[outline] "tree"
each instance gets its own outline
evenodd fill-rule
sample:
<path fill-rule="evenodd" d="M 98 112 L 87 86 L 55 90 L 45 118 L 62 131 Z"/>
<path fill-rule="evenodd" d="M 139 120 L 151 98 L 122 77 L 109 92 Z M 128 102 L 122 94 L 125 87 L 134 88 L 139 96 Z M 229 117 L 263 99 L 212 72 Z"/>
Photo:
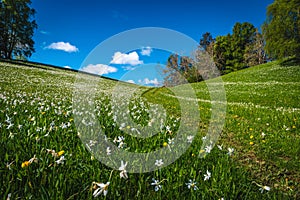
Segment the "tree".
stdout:
<path fill-rule="evenodd" d="M 207 32 L 203 34 L 201 40 L 200 38 L 200 42 L 199 43 L 201 49 L 201 47 L 211 56 L 213 56 L 213 47 L 215 40 L 211 34 L 212 33 Z"/>
<path fill-rule="evenodd" d="M 244 56 L 246 48 L 246 46 L 252 43 L 256 31 L 255 27 L 251 24 L 247 22 L 243 23 L 237 23 L 234 25 L 231 43 L 231 49 L 233 60 L 232 58 L 233 71 L 239 70 L 245 67 Z"/>
<path fill-rule="evenodd" d="M 251 44 L 252 44 L 255 36 L 256 29 L 251 23 L 246 22 L 244 23 L 236 23 L 234 26 L 232 35 L 228 34 L 227 36 L 218 36 L 214 42 L 213 51 L 213 55 L 216 65 L 223 75 L 234 71 L 240 70 L 245 67 L 245 60 L 244 56 L 246 52 L 246 47 Z"/>
<path fill-rule="evenodd" d="M 207 50 L 207 48 L 213 41 L 214 43 L 214 40 L 211 34 L 212 33 L 207 32 L 203 34 L 201 40 L 200 38 L 200 43 L 199 41 L 200 46 L 204 48 L 204 50 Z"/>
<path fill-rule="evenodd" d="M 14 57 L 24 57 L 22 58 L 30 57 L 34 51 L 34 42 L 32 39 L 34 31 L 37 27 L 36 21 L 31 19 L 35 16 L 35 10 L 29 7 L 31 4 L 31 0 L 2 0 L 0 3 L 0 32 L 1 30 L 0 39 L 0 58 L 12 59 Z"/>
<path fill-rule="evenodd" d="M 267 9 L 267 19 L 262 27 L 263 35 L 265 39 L 266 43 L 265 49 L 268 56 L 274 59 L 280 59 L 291 56 L 295 56 L 296 58 L 300 58 L 300 0 L 275 0 L 274 3 L 270 4 Z"/>
<path fill-rule="evenodd" d="M 266 54 L 264 50 L 265 42 L 263 37 L 261 33 L 260 34 L 258 30 L 256 30 L 253 40 L 249 43 L 246 46 L 244 57 L 245 65 L 252 66 L 258 65 L 266 62 L 267 56 L 266 58 Z"/>
<path fill-rule="evenodd" d="M 186 56 L 180 56 L 176 54 L 173 54 L 169 56 L 166 67 L 163 71 L 164 77 L 164 85 L 167 86 L 174 86 L 182 84 L 189 82 L 199 82 L 198 78 L 199 78 L 197 70 L 193 64 L 193 60 L 190 57 Z"/>
<path fill-rule="evenodd" d="M 231 42 L 232 38 L 230 34 L 229 34 L 225 36 L 217 36 L 216 39 L 213 50 L 214 53 L 213 54 L 214 61 L 217 67 L 221 72 L 222 74 L 226 74 L 232 71 L 233 71 L 233 67 L 232 63 L 233 57 L 231 50 Z"/>

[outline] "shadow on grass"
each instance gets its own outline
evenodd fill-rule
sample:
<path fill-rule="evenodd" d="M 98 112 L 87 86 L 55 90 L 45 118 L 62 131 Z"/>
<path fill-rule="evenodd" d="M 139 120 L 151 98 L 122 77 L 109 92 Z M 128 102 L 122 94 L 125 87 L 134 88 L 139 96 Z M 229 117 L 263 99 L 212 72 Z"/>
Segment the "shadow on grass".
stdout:
<path fill-rule="evenodd" d="M 289 58 L 283 59 L 281 62 L 280 60 L 280 65 L 283 67 L 288 67 L 300 65 L 300 57 L 291 57 L 293 58 Z"/>

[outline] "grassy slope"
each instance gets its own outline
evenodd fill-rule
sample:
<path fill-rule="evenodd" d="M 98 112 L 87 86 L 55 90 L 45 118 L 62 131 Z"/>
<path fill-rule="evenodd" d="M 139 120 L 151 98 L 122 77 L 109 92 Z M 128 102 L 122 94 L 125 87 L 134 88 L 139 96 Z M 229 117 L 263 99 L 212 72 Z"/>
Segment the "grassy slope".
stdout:
<path fill-rule="evenodd" d="M 299 196 L 300 168 L 300 136 L 299 132 L 300 124 L 300 107 L 299 103 L 300 87 L 300 66 L 282 66 L 277 62 L 272 62 L 229 74 L 222 77 L 226 93 L 227 101 L 227 107 L 226 122 L 221 139 L 220 144 L 224 143 L 235 147 L 239 153 L 235 160 L 252 173 L 253 177 L 264 181 L 268 184 L 286 191 L 295 191 Z M 210 100 L 210 96 L 206 83 L 198 83 L 192 84 L 198 98 L 200 99 L 199 104 L 202 119 L 208 127 L 210 117 L 210 111 L 211 105 L 202 100 Z M 164 99 L 165 94 L 170 92 L 165 89 L 152 90 L 150 95 L 159 96 Z M 178 86 L 176 90 L 184 90 L 185 86 Z M 209 80 L 207 84 L 217 82 L 216 80 Z M 204 128 L 203 133 L 207 132 Z"/>
<path fill-rule="evenodd" d="M 60 126 L 68 121 L 72 122 L 71 108 L 72 104 L 72 87 L 77 73 L 31 63 L 32 67 L 4 63 L 0 63 L 0 95 L 2 104 L 0 108 L 0 117 L 2 125 L 1 142 L 1 157 L 4 161 L 1 165 L 1 172 L 7 173 L 2 177 L 1 184 L 11 183 L 0 190 L 5 198 L 8 192 L 14 192 L 20 196 L 29 198 L 30 194 L 38 196 L 56 198 L 75 196 L 85 198 L 91 182 L 107 174 L 101 168 L 108 170 L 97 162 L 89 160 L 89 154 L 76 136 L 74 127 L 66 131 Z M 273 62 L 227 75 L 223 77 L 227 99 L 227 108 L 226 123 L 219 143 L 227 147 L 233 146 L 237 151 L 233 158 L 239 167 L 227 168 L 229 163 L 221 158 L 218 162 L 210 157 L 206 158 L 214 164 L 207 164 L 216 168 L 215 175 L 219 169 L 221 176 L 215 180 L 219 185 L 211 185 L 212 189 L 202 188 L 204 192 L 202 198 L 210 198 L 214 195 L 224 194 L 230 198 L 242 197 L 251 199 L 255 194 L 255 187 L 245 186 L 247 174 L 243 172 L 250 172 L 252 179 L 269 186 L 287 194 L 291 197 L 299 197 L 300 167 L 299 161 L 300 149 L 299 126 L 300 116 L 299 104 L 300 82 L 300 66 L 282 67 Z M 67 169 L 47 167 L 45 163 L 51 162 L 51 158 L 45 154 L 45 148 L 65 149 L 68 160 L 66 165 Z M 160 176 L 178 171 L 182 173 L 196 173 L 197 169 L 180 167 L 180 162 L 190 162 L 190 153 L 198 150 L 201 143 L 196 141 L 191 151 L 170 167 L 161 172 Z M 136 176 L 125 184 L 117 179 L 112 181 L 120 191 L 128 192 L 128 195 L 136 195 L 125 188 L 128 183 L 133 192 L 138 184 L 143 189 L 150 189 L 142 184 L 144 180 L 152 180 L 146 175 Z M 145 97 L 151 97 L 151 101 L 163 102 L 171 111 L 176 102 L 173 98 L 166 96 L 167 89 L 155 89 L 145 93 Z M 207 130 L 210 114 L 210 104 L 199 100 L 199 105 L 202 121 L 201 125 L 202 135 Z M 20 169 L 20 164 L 26 159 L 30 159 L 33 153 L 45 159 L 40 161 L 44 165 L 25 171 Z M 174 178 L 174 184 L 164 185 L 165 189 L 180 191 L 172 196 L 163 192 L 161 197 L 170 198 L 183 197 L 187 192 L 176 184 L 179 180 L 188 182 L 183 178 Z M 192 84 L 199 99 L 204 100 L 210 99 L 205 83 Z M 51 134 L 50 139 L 42 138 L 48 131 L 49 125 L 53 120 L 56 125 L 56 135 Z M 22 128 L 5 129 L 7 116 L 11 116 L 14 124 L 22 124 Z M 100 88 L 109 90 L 117 83 L 109 79 L 100 83 Z M 8 171 L 4 163 L 13 161 L 12 171 Z M 205 170 L 206 166 L 195 161 L 192 166 L 197 166 Z M 231 171 L 231 178 L 223 174 L 225 170 Z M 235 191 L 235 182 L 244 186 Z M 66 178 L 63 174 L 74 178 L 66 183 Z M 144 198 L 154 196 L 152 192 L 145 194 Z M 183 90 L 184 86 L 179 86 L 175 90 Z M 73 184 L 75 188 L 71 189 L 67 186 Z M 57 188 L 61 188 L 61 192 L 57 193 Z M 218 187 L 223 188 L 223 191 L 218 191 Z M 24 98 L 25 104 L 20 103 Z M 34 191 L 38 188 L 38 194 Z M 35 180 L 31 176 L 36 176 Z M 78 183 L 82 183 L 81 187 Z"/>

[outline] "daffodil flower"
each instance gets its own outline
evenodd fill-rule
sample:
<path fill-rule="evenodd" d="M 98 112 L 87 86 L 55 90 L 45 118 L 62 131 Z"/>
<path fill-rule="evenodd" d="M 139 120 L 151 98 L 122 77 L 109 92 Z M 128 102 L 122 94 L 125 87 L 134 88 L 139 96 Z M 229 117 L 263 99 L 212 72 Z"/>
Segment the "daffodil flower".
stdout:
<path fill-rule="evenodd" d="M 221 150 L 223 149 L 222 145 L 217 145 L 218 149 Z"/>
<path fill-rule="evenodd" d="M 152 178 L 153 183 L 152 181 L 151 185 L 155 186 L 154 189 L 156 192 L 163 187 L 161 186 L 159 180 L 154 180 L 156 179 Z"/>
<path fill-rule="evenodd" d="M 213 148 L 211 144 L 205 147 L 205 151 L 206 153 L 210 153 L 212 149 Z"/>
<path fill-rule="evenodd" d="M 188 188 L 188 189 L 192 189 L 191 188 L 195 190 L 196 190 L 199 188 L 195 185 L 198 183 L 193 180 L 192 182 L 191 178 L 187 184 L 186 182 L 186 184 Z"/>
<path fill-rule="evenodd" d="M 187 139 L 188 143 L 192 143 L 192 142 L 194 138 L 194 136 L 190 135 L 186 137 L 188 138 Z"/>
<path fill-rule="evenodd" d="M 111 155 L 111 152 L 110 147 L 107 147 L 106 150 L 107 155 Z"/>
<path fill-rule="evenodd" d="M 230 156 L 233 155 L 234 151 L 234 148 L 228 148 L 228 153 L 226 153 Z"/>
<path fill-rule="evenodd" d="M 61 156 L 59 160 L 55 161 L 57 164 L 64 164 L 64 161 L 67 160 L 63 157 L 65 156 Z"/>
<path fill-rule="evenodd" d="M 34 157 L 27 161 L 24 161 L 21 165 L 22 168 L 27 167 L 33 162 L 37 162 L 37 159 L 35 155 L 34 156 Z"/>
<path fill-rule="evenodd" d="M 95 184 L 97 188 L 93 193 L 93 197 L 98 197 L 103 191 L 103 195 L 106 196 L 108 192 L 108 187 L 110 183 L 110 182 L 105 183 L 107 184 L 101 183 L 93 182 L 94 186 Z"/>
<path fill-rule="evenodd" d="M 259 190 L 260 190 L 262 194 L 264 190 L 269 191 L 270 191 L 271 188 L 268 186 L 260 186 Z"/>
<path fill-rule="evenodd" d="M 164 164 L 161 158 L 160 160 L 156 160 L 155 165 L 158 166 L 158 167 L 163 165 Z"/>
<path fill-rule="evenodd" d="M 120 174 L 120 178 L 122 178 L 127 179 L 128 177 L 126 169 L 127 163 L 126 161 L 125 165 L 123 161 L 121 161 L 121 166 L 119 168 L 120 172 L 121 170 Z"/>
<path fill-rule="evenodd" d="M 211 176 L 211 173 L 207 170 L 206 174 L 204 176 L 204 181 L 209 180 Z"/>
<path fill-rule="evenodd" d="M 62 150 L 57 153 L 57 154 L 59 157 L 64 154 L 64 150 Z"/>

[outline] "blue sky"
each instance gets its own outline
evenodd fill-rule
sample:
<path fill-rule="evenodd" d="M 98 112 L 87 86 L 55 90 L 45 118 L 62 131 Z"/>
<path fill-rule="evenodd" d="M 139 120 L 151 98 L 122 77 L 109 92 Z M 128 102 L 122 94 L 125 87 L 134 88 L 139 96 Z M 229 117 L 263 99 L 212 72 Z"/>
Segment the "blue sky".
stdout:
<path fill-rule="evenodd" d="M 237 0 L 212 0 L 208 1 L 196 0 L 174 0 L 170 1 L 154 0 L 88 0 L 84 1 L 68 0 L 32 0 L 32 7 L 36 9 L 36 17 L 38 28 L 34 36 L 36 51 L 29 60 L 63 67 L 68 66 L 74 69 L 86 67 L 90 64 L 88 69 L 92 72 L 98 73 L 104 76 L 120 79 L 124 74 L 133 69 L 140 68 L 149 63 L 158 63 L 165 64 L 168 53 L 154 48 L 149 44 L 140 47 L 141 49 L 135 51 L 123 52 L 115 44 L 114 48 L 115 52 L 110 55 L 110 62 L 104 63 L 90 63 L 84 62 L 89 54 L 100 43 L 117 34 L 132 29 L 144 27 L 160 27 L 174 30 L 182 33 L 190 37 L 198 43 L 202 34 L 206 32 L 211 32 L 214 37 L 231 33 L 232 28 L 236 22 L 251 22 L 255 27 L 260 27 L 264 21 L 266 16 L 266 7 L 274 1 L 272 0 L 253 0 L 249 1 Z M 145 77 L 132 76 L 132 81 L 153 84 L 158 83 L 154 80 L 159 75 L 148 72 L 144 73 Z"/>

